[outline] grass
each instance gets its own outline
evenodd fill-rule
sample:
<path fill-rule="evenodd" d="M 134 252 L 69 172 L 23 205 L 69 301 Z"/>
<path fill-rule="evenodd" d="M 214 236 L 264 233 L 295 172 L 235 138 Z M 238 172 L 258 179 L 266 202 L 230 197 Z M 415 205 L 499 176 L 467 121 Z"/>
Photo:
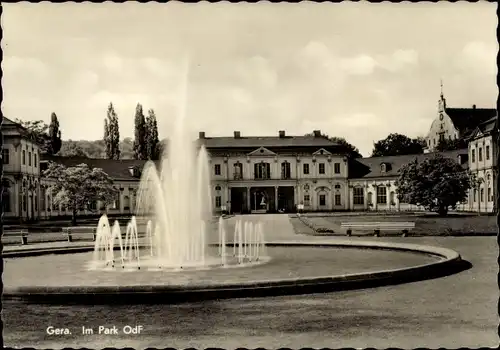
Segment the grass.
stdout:
<path fill-rule="evenodd" d="M 335 230 L 335 235 L 344 235 L 345 231 L 340 228 L 341 223 L 346 222 L 404 222 L 415 222 L 415 229 L 410 232 L 409 236 L 492 236 L 497 234 L 498 230 L 495 216 L 487 215 L 451 215 L 447 217 L 441 217 L 429 214 L 414 215 L 400 214 L 402 215 L 356 216 L 326 216 L 318 218 L 312 216 L 307 218 L 308 221 L 314 223 L 321 227 L 326 227 Z M 301 224 L 299 219 L 291 218 L 292 223 L 298 232 L 304 234 L 317 234 L 319 233 L 311 229 L 298 229 Z M 380 235 L 400 235 L 400 232 L 385 232 L 382 230 Z M 353 231 L 354 236 L 357 231 Z"/>

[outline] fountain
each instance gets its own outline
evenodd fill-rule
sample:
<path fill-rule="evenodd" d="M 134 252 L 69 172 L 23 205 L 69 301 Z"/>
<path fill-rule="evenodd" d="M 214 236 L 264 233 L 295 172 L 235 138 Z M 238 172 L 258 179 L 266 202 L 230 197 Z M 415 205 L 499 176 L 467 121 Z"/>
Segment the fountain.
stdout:
<path fill-rule="evenodd" d="M 219 253 L 214 257 L 207 252 L 208 234 L 212 219 L 212 196 L 208 153 L 203 145 L 197 150 L 185 127 L 185 120 L 187 101 L 188 64 L 186 64 L 182 83 L 180 107 L 176 124 L 176 129 L 169 141 L 168 150 L 163 154 L 159 168 L 153 161 L 148 161 L 144 166 L 137 194 L 135 214 L 127 225 L 125 240 L 123 244 L 118 222 L 111 230 L 107 216 L 103 216 L 99 222 L 96 234 L 95 251 L 92 267 L 115 267 L 114 248 L 115 237 L 119 238 L 120 261 L 122 267 L 146 267 L 152 269 L 168 269 L 179 270 L 189 268 L 203 268 L 217 266 L 228 266 L 234 263 L 240 265 L 258 261 L 264 246 L 262 224 L 244 223 L 237 221 L 233 243 L 233 260 L 226 252 L 226 232 L 222 217 L 219 221 Z M 141 233 L 137 226 L 145 226 L 145 241 L 149 254 L 141 252 Z M 234 254 L 237 246 L 239 254 Z"/>

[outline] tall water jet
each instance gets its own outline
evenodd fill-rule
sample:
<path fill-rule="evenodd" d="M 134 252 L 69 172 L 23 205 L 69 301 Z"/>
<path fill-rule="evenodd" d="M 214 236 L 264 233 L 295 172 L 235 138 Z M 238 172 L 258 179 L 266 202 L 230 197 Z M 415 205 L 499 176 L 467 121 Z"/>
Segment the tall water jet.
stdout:
<path fill-rule="evenodd" d="M 207 231 L 211 229 L 213 211 L 212 190 L 208 153 L 203 145 L 196 145 L 192 140 L 185 124 L 188 96 L 189 61 L 186 59 L 181 82 L 177 115 L 173 132 L 159 162 L 147 161 L 143 169 L 135 203 L 135 214 L 126 227 L 125 241 L 122 245 L 119 225 L 116 223 L 113 232 L 105 215 L 99 220 L 94 256 L 94 262 L 114 263 L 114 242 L 118 236 L 122 262 L 122 266 L 151 267 L 155 269 L 171 268 L 175 270 L 193 267 L 207 267 L 252 261 L 252 256 L 258 253 L 256 227 L 245 222 L 245 230 L 241 220 L 237 221 L 233 242 L 233 258 L 226 255 L 226 233 L 223 226 L 223 217 L 219 222 L 220 235 L 219 240 L 220 245 L 219 256 L 208 256 L 207 249 L 209 241 Z M 145 253 L 141 258 L 138 228 L 138 222 L 145 227 Z"/>
<path fill-rule="evenodd" d="M 204 265 L 205 259 L 206 230 L 212 217 L 212 211 L 210 179 L 208 154 L 203 146 L 197 149 L 185 127 L 185 120 L 187 104 L 187 91 L 189 72 L 189 61 L 186 61 L 181 87 L 175 131 L 172 133 L 158 169 L 153 162 L 149 162 L 145 165 L 140 184 L 136 210 L 136 215 L 154 221 L 151 227 L 155 227 L 155 232 L 148 233 L 152 245 L 150 254 L 156 253 L 161 265 L 177 268 L 181 267 Z"/>

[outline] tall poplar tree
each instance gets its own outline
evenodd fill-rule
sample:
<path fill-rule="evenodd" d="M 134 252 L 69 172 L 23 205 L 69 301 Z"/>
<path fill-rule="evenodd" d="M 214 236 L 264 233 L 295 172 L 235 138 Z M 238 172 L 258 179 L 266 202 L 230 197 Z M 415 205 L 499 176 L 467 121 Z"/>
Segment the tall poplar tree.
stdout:
<path fill-rule="evenodd" d="M 135 136 L 133 150 L 134 148 L 134 158 L 140 160 L 147 159 L 147 155 L 146 152 L 147 148 L 146 143 L 146 123 L 142 105 L 139 102 L 136 107 L 135 118 Z"/>
<path fill-rule="evenodd" d="M 51 117 L 51 122 L 49 126 L 49 140 L 46 149 L 47 153 L 53 155 L 57 153 L 58 153 L 61 148 L 62 144 L 60 127 L 59 122 L 57 116 L 54 112 L 52 112 Z"/>
<path fill-rule="evenodd" d="M 109 159 L 120 159 L 121 152 L 120 149 L 120 144 L 119 137 L 120 139 L 119 128 L 119 124 L 117 115 L 111 102 L 108 107 L 107 114 L 107 118 L 105 121 L 105 130 L 104 137 L 106 157 Z"/>
<path fill-rule="evenodd" d="M 148 110 L 148 115 L 146 119 L 146 145 L 147 147 L 146 152 L 146 159 L 155 160 L 159 159 L 159 139 L 156 115 L 153 109 Z"/>
<path fill-rule="evenodd" d="M 107 159 L 112 159 L 112 155 L 110 137 L 108 119 L 105 119 L 104 122 L 104 136 L 103 138 L 105 146 L 105 154 Z"/>

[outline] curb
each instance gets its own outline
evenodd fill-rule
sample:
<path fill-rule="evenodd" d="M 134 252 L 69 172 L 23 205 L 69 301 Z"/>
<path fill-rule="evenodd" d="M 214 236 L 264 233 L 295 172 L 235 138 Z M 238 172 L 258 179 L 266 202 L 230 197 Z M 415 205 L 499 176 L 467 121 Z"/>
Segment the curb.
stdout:
<path fill-rule="evenodd" d="M 361 289 L 406 283 L 442 277 L 463 271 L 471 267 L 470 263 L 463 260 L 457 252 L 444 248 L 409 244 L 381 242 L 354 242 L 340 240 L 336 242 L 270 242 L 266 246 L 278 246 L 328 248 L 332 247 L 341 248 L 394 250 L 431 255 L 440 259 L 435 262 L 406 268 L 363 273 L 292 279 L 254 281 L 243 283 L 222 283 L 215 285 L 200 285 L 188 286 L 176 285 L 104 286 L 68 287 L 64 286 L 48 287 L 29 287 L 5 288 L 3 294 L 4 300 L 20 300 L 33 303 L 64 304 L 161 304 L 219 299 L 240 298 L 303 294 Z M 47 254 L 62 254 L 78 252 L 91 251 L 94 247 L 82 246 L 78 247 L 51 249 L 42 249 L 13 253 L 3 257 L 17 257 Z"/>

